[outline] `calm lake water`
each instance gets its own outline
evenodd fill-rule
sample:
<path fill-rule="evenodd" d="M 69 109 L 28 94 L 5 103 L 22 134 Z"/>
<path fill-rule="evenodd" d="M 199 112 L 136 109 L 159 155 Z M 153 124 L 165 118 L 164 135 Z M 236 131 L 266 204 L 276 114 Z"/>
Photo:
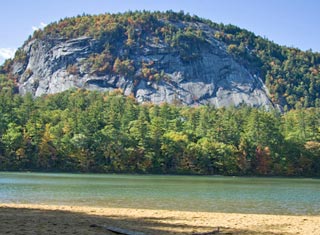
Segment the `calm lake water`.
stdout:
<path fill-rule="evenodd" d="M 219 177 L 189 176 L 163 176 L 145 175 L 71 174 L 23 173 L 12 173 L 0 172 L 0 203 L 25 203 L 48 204 L 108 207 L 117 207 L 155 209 L 169 209 L 187 211 L 222 212 L 253 213 L 278 214 L 301 214 L 320 215 L 320 179 L 301 179 L 267 178 Z"/>

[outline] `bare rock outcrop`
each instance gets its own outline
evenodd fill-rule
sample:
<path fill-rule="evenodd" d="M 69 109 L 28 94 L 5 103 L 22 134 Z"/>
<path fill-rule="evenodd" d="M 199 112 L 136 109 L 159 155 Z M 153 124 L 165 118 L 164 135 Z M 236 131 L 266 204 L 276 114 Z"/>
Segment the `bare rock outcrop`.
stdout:
<path fill-rule="evenodd" d="M 103 42 L 88 36 L 71 39 L 57 38 L 34 39 L 27 42 L 22 48 L 27 57 L 26 63 L 15 63 L 12 70 L 18 77 L 18 84 L 20 93 L 25 94 L 29 92 L 36 96 L 61 92 L 71 88 L 81 88 L 93 90 L 106 91 L 121 89 L 125 95 L 133 94 L 139 102 L 151 102 L 157 104 L 165 102 L 172 103 L 176 102 L 187 105 L 213 104 L 217 107 L 234 105 L 247 104 L 251 106 L 270 108 L 274 107 L 269 98 L 267 89 L 257 74 L 253 74 L 228 53 L 225 45 L 214 38 L 214 31 L 206 24 L 182 22 L 178 25 L 173 23 L 175 27 L 180 27 L 182 31 L 187 27 L 202 30 L 205 36 L 205 40 L 197 45 L 188 45 L 191 47 L 196 46 L 196 53 L 185 59 L 178 50 L 162 40 L 155 41 L 151 36 L 146 39 L 143 46 L 133 46 L 130 52 L 126 51 L 126 46 L 118 43 L 116 47 L 120 58 L 125 55 L 133 63 L 134 71 L 129 74 L 121 74 L 108 71 L 101 73 L 93 73 L 87 60 L 93 55 L 101 53 L 101 46 Z M 146 79 L 143 75 L 143 64 L 148 64 L 148 68 L 161 74 L 160 79 Z"/>

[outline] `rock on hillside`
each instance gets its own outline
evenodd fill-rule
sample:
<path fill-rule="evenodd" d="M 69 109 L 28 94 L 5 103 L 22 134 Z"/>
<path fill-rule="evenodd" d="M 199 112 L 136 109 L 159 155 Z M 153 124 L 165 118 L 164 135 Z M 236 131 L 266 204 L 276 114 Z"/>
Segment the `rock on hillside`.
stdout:
<path fill-rule="evenodd" d="M 189 105 L 212 104 L 218 107 L 244 103 L 253 106 L 270 108 L 274 107 L 268 96 L 268 92 L 259 76 L 251 72 L 238 62 L 234 58 L 227 50 L 226 45 L 214 38 L 215 30 L 203 22 L 173 22 L 159 19 L 157 23 L 165 27 L 169 26 L 178 32 L 175 41 L 167 42 L 164 37 L 159 37 L 138 27 L 134 28 L 134 32 L 141 34 L 139 41 L 129 41 L 127 33 L 121 31 L 117 38 L 95 37 L 88 35 L 84 35 L 74 38 L 69 38 L 58 35 L 48 35 L 44 37 L 34 37 L 25 43 L 20 50 L 24 57 L 23 61 L 15 60 L 11 70 L 18 79 L 19 93 L 24 94 L 29 92 L 36 96 L 58 93 L 71 88 L 81 88 L 102 91 L 109 91 L 115 89 L 121 89 L 125 95 L 134 95 L 139 102 L 150 102 L 158 104 L 165 102 Z M 197 35 L 193 32 L 201 32 L 201 37 Z"/>

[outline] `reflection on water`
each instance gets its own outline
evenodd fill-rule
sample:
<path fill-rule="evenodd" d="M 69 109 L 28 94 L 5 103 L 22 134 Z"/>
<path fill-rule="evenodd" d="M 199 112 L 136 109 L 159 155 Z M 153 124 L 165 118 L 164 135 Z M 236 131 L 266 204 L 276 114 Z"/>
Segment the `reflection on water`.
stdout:
<path fill-rule="evenodd" d="M 14 173 L 0 173 L 0 203 L 23 203 L 79 205 L 105 207 L 120 207 L 179 210 L 190 211 L 249 213 L 284 214 L 320 214 L 320 179 L 255 178 L 186 176 L 115 175 L 71 174 Z"/>

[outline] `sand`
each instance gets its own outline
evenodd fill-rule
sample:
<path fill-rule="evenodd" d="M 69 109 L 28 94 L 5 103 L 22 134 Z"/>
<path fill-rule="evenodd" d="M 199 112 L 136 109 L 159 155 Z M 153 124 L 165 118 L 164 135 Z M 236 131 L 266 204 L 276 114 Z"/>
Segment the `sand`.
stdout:
<path fill-rule="evenodd" d="M 40 234 L 51 235 L 69 234 L 86 235 L 102 235 L 115 234 L 104 228 L 110 226 L 133 231 L 138 231 L 148 235 L 177 234 L 198 234 L 211 232 L 220 227 L 220 232 L 215 234 L 290 234 L 315 235 L 320 234 L 320 216 L 298 216 L 276 215 L 245 214 L 225 213 L 189 212 L 162 210 L 132 209 L 120 208 L 104 208 L 69 206 L 41 205 L 29 204 L 0 204 L 0 234 L 19 235 L 36 235 Z"/>

